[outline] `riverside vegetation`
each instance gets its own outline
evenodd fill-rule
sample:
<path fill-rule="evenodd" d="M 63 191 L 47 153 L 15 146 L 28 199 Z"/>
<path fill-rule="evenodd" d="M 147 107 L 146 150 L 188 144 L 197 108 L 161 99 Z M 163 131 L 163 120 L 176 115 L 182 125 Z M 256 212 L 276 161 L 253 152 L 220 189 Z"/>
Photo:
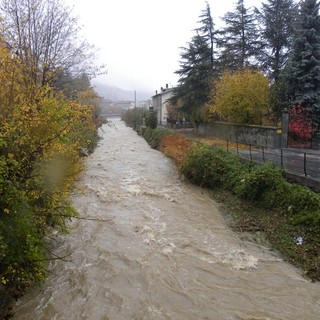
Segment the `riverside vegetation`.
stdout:
<path fill-rule="evenodd" d="M 193 141 L 168 129 L 147 127 L 139 131 L 151 147 L 160 150 L 166 155 L 173 159 L 182 174 L 193 183 L 209 189 L 214 199 L 222 204 L 231 219 L 230 225 L 235 231 L 258 232 L 264 234 L 274 249 L 281 253 L 284 259 L 300 268 L 307 277 L 314 281 L 320 281 L 320 195 L 303 186 L 289 182 L 283 177 L 281 169 L 270 163 L 255 165 L 251 162 L 244 163 L 238 156 L 228 152 L 220 146 L 213 147 L 200 141 Z"/>
<path fill-rule="evenodd" d="M 59 0 L 9 0 L 0 2 L 0 134 L 0 319 L 8 319 L 11 315 L 7 313 L 13 301 L 24 293 L 26 289 L 43 281 L 48 272 L 48 263 L 52 260 L 67 259 L 54 254 L 52 248 L 55 243 L 55 234 L 68 232 L 67 222 L 78 214 L 69 201 L 73 183 L 83 166 L 81 157 L 93 151 L 98 140 L 97 127 L 101 124 L 100 111 L 100 99 L 92 87 L 90 81 L 96 74 L 104 72 L 103 66 L 95 66 L 95 48 L 82 37 L 78 20 L 72 16 L 72 10 Z"/>
<path fill-rule="evenodd" d="M 96 108 L 86 104 L 82 104 L 75 100 L 68 100 L 61 94 L 57 94 L 48 86 L 35 86 L 29 79 L 24 71 L 25 66 L 18 61 L 12 61 L 10 53 L 4 48 L 0 48 L 0 55 L 2 66 L 0 74 L 0 84 L 1 88 L 0 99 L 0 256 L 0 319 L 5 319 L 8 308 L 13 299 L 22 295 L 27 288 L 41 282 L 47 274 L 47 265 L 50 260 L 62 258 L 51 254 L 49 244 L 52 240 L 52 232 L 67 232 L 66 222 L 78 214 L 71 204 L 69 198 L 74 180 L 82 169 L 81 150 L 93 150 L 98 139 L 97 130 L 100 121 Z"/>

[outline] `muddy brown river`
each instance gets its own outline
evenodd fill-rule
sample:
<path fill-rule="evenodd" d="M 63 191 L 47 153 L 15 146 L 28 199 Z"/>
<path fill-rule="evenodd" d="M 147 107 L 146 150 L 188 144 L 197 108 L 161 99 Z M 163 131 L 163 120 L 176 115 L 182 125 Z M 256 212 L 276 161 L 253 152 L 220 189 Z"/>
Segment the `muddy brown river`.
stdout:
<path fill-rule="evenodd" d="M 159 319 L 194 320 L 203 319 L 284 320 L 320 319 L 320 283 L 312 283 L 303 278 L 300 272 L 264 246 L 242 240 L 228 227 L 218 206 L 205 191 L 184 181 L 170 160 L 148 146 L 146 142 L 120 120 L 115 119 L 101 129 L 102 139 L 94 153 L 86 159 L 86 170 L 78 182 L 72 200 L 80 215 L 93 220 L 74 220 L 71 224 L 71 234 L 59 237 L 55 250 L 56 255 L 64 256 L 71 254 L 68 261 L 53 261 L 50 266 L 51 274 L 43 285 L 28 292 L 24 298 L 16 303 L 14 320 L 48 319 L 63 320 L 89 319 L 94 320 L 140 320 Z"/>

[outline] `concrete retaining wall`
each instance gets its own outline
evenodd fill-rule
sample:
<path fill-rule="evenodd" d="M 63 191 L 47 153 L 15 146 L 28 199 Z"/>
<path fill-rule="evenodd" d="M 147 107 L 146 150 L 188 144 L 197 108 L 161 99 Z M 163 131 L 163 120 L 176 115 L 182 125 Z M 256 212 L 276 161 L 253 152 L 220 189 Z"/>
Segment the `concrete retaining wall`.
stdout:
<path fill-rule="evenodd" d="M 220 138 L 231 141 L 247 144 L 276 148 L 281 148 L 281 133 L 279 133 L 279 128 L 262 126 L 250 125 L 246 126 L 221 122 L 210 122 L 212 123 L 202 124 L 197 126 L 196 131 L 209 137 L 215 137 Z"/>

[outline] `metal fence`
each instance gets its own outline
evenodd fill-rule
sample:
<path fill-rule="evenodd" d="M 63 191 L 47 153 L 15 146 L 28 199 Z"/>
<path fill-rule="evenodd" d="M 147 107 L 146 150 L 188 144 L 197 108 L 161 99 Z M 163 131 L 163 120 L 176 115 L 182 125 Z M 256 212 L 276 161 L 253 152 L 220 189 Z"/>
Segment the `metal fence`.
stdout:
<path fill-rule="evenodd" d="M 283 168 L 285 172 L 300 176 L 303 176 L 315 180 L 320 181 L 320 150 L 302 150 L 290 148 L 275 149 L 242 144 L 243 143 L 231 143 L 227 140 L 227 151 L 238 154 L 241 158 L 258 163 L 271 162 Z"/>

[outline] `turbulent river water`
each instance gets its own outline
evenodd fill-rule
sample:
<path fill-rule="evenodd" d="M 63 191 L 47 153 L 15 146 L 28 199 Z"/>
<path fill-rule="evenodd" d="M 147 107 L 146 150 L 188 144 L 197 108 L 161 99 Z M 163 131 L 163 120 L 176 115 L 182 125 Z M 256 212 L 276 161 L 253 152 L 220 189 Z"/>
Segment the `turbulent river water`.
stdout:
<path fill-rule="evenodd" d="M 180 177 L 171 161 L 158 152 L 150 148 L 145 141 L 119 120 L 115 119 L 101 129 L 102 139 L 97 149 L 86 160 L 86 170 L 78 182 L 72 200 L 81 217 L 94 220 L 76 220 L 71 223 L 72 232 L 68 235 L 59 237 L 55 252 L 59 256 L 70 254 L 69 262 L 58 260 L 50 265 L 51 274 L 43 285 L 30 291 L 15 306 L 15 320 L 51 319 L 62 320 L 90 319 L 94 320 L 169 319 L 185 320 L 192 319 L 245 319 L 278 319 L 303 320 L 320 319 L 320 287 L 318 283 L 311 283 L 302 277 L 298 271 L 264 246 L 241 240 L 238 235 L 229 229 L 217 204 L 208 196 L 207 192 L 186 182 Z"/>

